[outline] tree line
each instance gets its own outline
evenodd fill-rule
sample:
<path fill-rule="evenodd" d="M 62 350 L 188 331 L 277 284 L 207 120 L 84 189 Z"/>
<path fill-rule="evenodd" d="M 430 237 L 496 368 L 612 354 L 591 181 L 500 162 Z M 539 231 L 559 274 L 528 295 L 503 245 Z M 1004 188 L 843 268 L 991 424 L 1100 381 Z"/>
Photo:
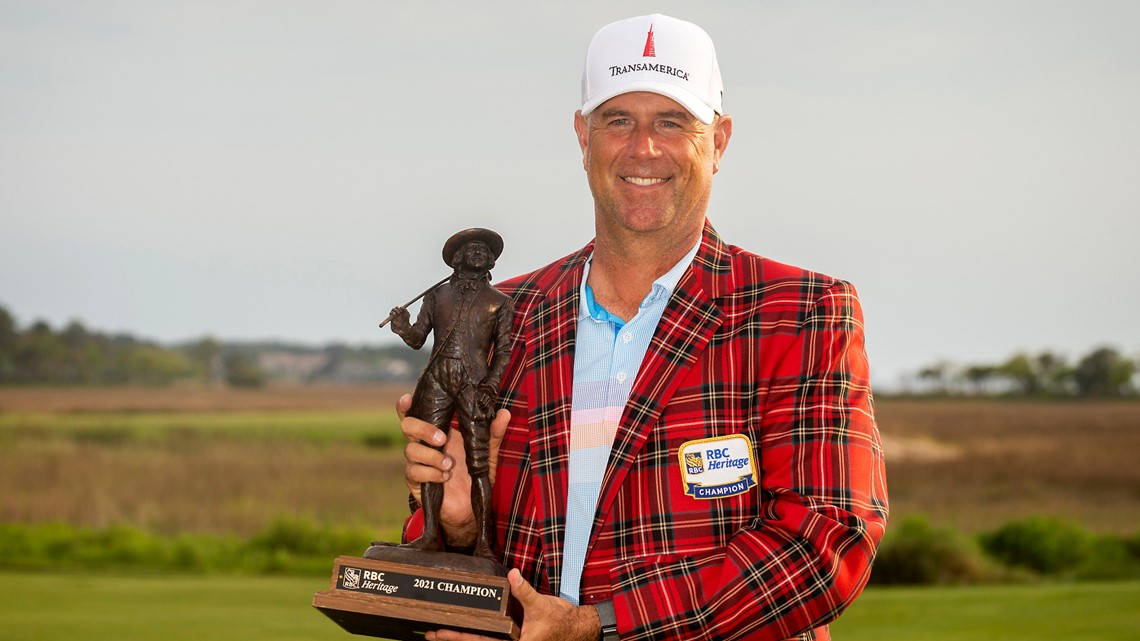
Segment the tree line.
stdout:
<path fill-rule="evenodd" d="M 223 380 L 236 384 L 260 384 L 259 377 L 251 371 L 252 363 L 248 357 L 230 356 L 228 364 L 223 358 L 221 344 L 209 337 L 181 349 L 168 347 L 126 334 L 113 334 L 90 330 L 76 319 L 56 331 L 47 321 L 37 320 L 21 330 L 13 315 L 4 307 L 0 305 L 0 384 L 95 384 L 104 385 L 127 384 L 161 385 L 182 379 L 207 379 L 221 371 Z M 232 366 L 233 374 L 227 376 L 226 364 Z"/>
<path fill-rule="evenodd" d="M 259 386 L 271 379 L 291 375 L 273 368 L 282 355 L 318 355 L 319 359 L 308 361 L 309 369 L 291 374 L 298 382 L 354 382 L 413 379 L 424 367 L 427 349 L 414 352 L 401 346 L 351 348 L 343 345 L 307 348 L 275 343 L 223 343 L 210 337 L 170 346 L 128 335 L 93 331 L 75 319 L 57 330 L 41 319 L 21 329 L 13 315 L 0 304 L 0 384 L 163 385 L 184 379 L 238 386 Z M 1119 397 L 1140 395 L 1136 379 L 1140 363 L 1107 345 L 1092 350 L 1073 362 L 1050 350 L 1034 354 L 1020 352 L 999 363 L 959 364 L 944 360 L 922 368 L 904 380 L 904 393 L 947 395 L 1039 397 Z M 263 358 L 267 353 L 279 356 L 277 360 Z"/>
<path fill-rule="evenodd" d="M 350 347 L 337 344 L 316 348 L 274 343 L 223 343 L 210 336 L 169 346 L 127 334 L 95 331 L 74 320 L 55 330 L 46 321 L 37 320 L 22 329 L 7 308 L 0 304 L 0 385 L 37 384 L 66 385 L 119 385 L 123 384 L 164 385 L 179 381 L 189 381 L 247 387 L 259 386 L 272 379 L 284 378 L 298 382 L 358 382 L 413 379 L 422 369 L 426 358 L 424 351 L 414 352 L 401 346 L 377 347 Z M 298 372 L 296 364 L 298 360 L 309 367 Z"/>
<path fill-rule="evenodd" d="M 1135 380 L 1140 364 L 1113 347 L 1100 346 L 1071 362 L 1062 355 L 1048 350 L 1034 354 L 1019 352 L 998 363 L 959 364 L 944 360 L 919 369 L 905 386 L 909 392 L 929 393 L 942 395 L 1003 396 L 1034 397 L 1086 397 L 1093 398 L 1138 396 L 1139 391 Z"/>

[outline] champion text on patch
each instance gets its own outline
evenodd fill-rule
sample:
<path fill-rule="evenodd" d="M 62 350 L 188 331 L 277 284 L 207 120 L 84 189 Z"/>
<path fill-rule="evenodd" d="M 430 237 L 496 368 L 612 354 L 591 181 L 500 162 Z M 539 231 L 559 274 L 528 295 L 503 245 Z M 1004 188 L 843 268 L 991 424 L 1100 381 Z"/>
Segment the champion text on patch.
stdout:
<path fill-rule="evenodd" d="M 685 494 L 697 499 L 715 499 L 742 494 L 758 484 L 758 475 L 749 438 L 741 434 L 732 435 L 685 442 L 680 446 L 679 457 Z"/>

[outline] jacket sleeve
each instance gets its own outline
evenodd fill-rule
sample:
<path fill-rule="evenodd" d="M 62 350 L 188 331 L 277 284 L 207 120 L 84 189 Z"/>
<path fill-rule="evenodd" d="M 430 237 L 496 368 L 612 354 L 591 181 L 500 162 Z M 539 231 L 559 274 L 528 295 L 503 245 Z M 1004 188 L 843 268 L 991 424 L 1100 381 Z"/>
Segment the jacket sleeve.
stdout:
<path fill-rule="evenodd" d="M 676 559 L 638 560 L 620 563 L 609 574 L 621 639 L 786 639 L 833 620 L 860 593 L 867 580 L 875 550 L 883 534 L 887 516 L 887 497 L 881 444 L 874 419 L 863 338 L 862 312 L 853 287 L 840 280 L 827 289 L 808 309 L 786 352 L 771 366 L 769 393 L 757 403 L 758 420 L 751 436 L 759 451 L 761 503 L 758 517 L 731 537 L 727 546 L 712 553 Z"/>

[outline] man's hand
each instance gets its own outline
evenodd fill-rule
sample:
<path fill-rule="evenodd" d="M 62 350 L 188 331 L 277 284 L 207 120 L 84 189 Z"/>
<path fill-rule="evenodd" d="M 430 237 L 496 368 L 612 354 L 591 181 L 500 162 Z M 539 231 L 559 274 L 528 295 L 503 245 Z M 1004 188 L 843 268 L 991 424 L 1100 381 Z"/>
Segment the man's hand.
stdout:
<path fill-rule="evenodd" d="M 594 606 L 576 606 L 561 598 L 538 593 L 531 585 L 524 580 L 517 569 L 512 569 L 508 575 L 512 595 L 519 600 L 524 610 L 524 616 L 520 641 L 564 640 L 569 641 L 595 641 L 600 635 L 600 621 Z M 493 641 L 487 637 L 448 630 L 439 630 L 426 633 L 426 641 Z"/>
<path fill-rule="evenodd" d="M 406 393 L 397 401 L 396 409 L 401 421 L 401 429 L 407 440 L 405 448 L 405 482 L 417 502 L 421 502 L 420 484 L 427 482 L 444 483 L 444 498 L 440 513 L 440 522 L 450 543 L 459 546 L 473 544 L 477 533 L 471 503 L 471 480 L 467 470 L 462 436 L 455 430 L 448 435 L 430 423 L 406 415 L 413 398 Z M 504 409 L 498 411 L 490 427 L 489 456 L 489 475 L 493 484 L 496 474 L 498 450 L 510 418 L 510 412 Z M 443 452 L 434 448 L 443 446 Z"/>

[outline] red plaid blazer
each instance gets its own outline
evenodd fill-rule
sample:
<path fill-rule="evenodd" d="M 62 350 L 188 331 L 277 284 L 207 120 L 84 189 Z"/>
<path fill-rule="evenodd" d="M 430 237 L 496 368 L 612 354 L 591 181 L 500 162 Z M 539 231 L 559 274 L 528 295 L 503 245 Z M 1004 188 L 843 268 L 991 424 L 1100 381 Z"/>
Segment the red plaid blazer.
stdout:
<path fill-rule="evenodd" d="M 698 253 L 674 290 L 647 351 L 622 418 L 605 473 L 582 577 L 581 603 L 613 600 L 621 639 L 829 639 L 826 626 L 862 591 L 887 520 L 887 496 L 881 444 L 873 414 L 860 306 L 853 287 L 846 282 L 772 261 L 725 244 L 707 222 Z M 503 379 L 502 403 L 513 414 L 500 451 L 494 494 L 498 544 L 508 567 L 516 567 L 543 593 L 558 594 L 562 564 L 574 350 L 581 278 L 592 244 L 560 261 L 497 286 L 515 300 L 512 358 Z M 685 495 L 677 450 L 687 441 L 741 433 L 751 438 L 760 484 L 742 495 L 704 501 Z"/>

